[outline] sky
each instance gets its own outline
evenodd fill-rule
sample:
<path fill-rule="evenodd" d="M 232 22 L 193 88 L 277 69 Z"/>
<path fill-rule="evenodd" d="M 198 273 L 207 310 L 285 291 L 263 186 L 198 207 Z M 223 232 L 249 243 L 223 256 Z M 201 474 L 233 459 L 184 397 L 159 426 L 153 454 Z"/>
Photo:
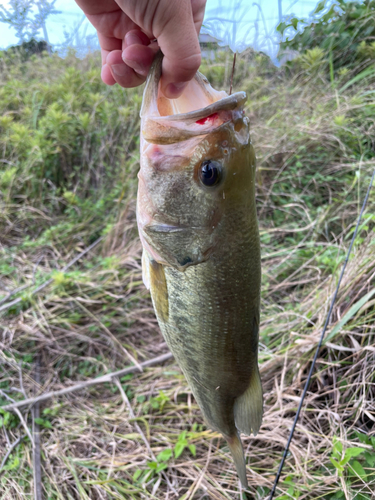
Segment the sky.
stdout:
<path fill-rule="evenodd" d="M 240 45 L 241 41 L 248 45 L 253 43 L 254 37 L 257 37 L 259 47 L 253 48 L 264 49 L 267 45 L 264 34 L 272 35 L 278 22 L 279 10 L 279 2 L 281 2 L 283 15 L 294 15 L 298 17 L 308 17 L 317 4 L 317 0 L 259 0 L 255 1 L 249 0 L 207 0 L 205 22 L 209 32 L 229 38 L 237 49 L 236 44 Z M 51 44 L 55 46 L 64 43 L 66 33 L 71 37 L 71 46 L 81 42 L 89 35 L 93 35 L 95 31 L 86 19 L 74 0 L 57 0 L 55 6 L 62 14 L 52 15 L 47 19 L 47 31 Z M 4 23 L 0 23 L 0 49 L 18 43 L 14 31 Z M 237 20 L 234 37 L 233 24 L 222 23 L 223 19 L 230 19 L 234 17 Z M 0 0 L 0 4 L 7 6 L 8 0 Z M 95 48 L 94 38 L 91 36 L 91 47 Z M 230 9 L 230 5 L 234 5 L 235 9 Z M 242 7 L 246 4 L 246 8 Z"/>

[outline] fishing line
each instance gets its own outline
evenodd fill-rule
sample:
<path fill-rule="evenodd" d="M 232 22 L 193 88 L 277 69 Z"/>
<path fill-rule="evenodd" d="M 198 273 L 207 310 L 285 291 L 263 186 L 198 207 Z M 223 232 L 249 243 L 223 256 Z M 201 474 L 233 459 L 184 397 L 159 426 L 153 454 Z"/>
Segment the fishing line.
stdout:
<path fill-rule="evenodd" d="M 231 76 L 230 87 L 229 94 L 230 96 L 232 92 L 233 80 L 235 68 L 236 58 L 237 53 L 235 52 L 234 54 L 232 70 Z"/>
<path fill-rule="evenodd" d="M 319 352 L 322 345 L 326 330 L 328 326 L 334 305 L 339 289 L 352 249 L 359 227 L 369 196 L 373 182 L 375 178 L 375 169 L 374 169 L 360 213 L 357 222 L 345 260 L 342 269 L 331 303 L 330 307 L 315 354 L 308 376 L 297 411 L 289 437 L 283 455 L 269 498 L 269 500 L 273 499 L 280 477 L 290 446 L 295 430 L 296 426 L 308 388 Z"/>

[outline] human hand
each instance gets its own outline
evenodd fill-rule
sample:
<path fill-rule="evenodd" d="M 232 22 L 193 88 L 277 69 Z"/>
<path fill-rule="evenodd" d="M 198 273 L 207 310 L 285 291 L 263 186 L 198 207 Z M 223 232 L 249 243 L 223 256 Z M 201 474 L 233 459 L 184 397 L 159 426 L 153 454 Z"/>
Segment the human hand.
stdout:
<path fill-rule="evenodd" d="M 146 78 L 155 55 L 160 48 L 164 55 L 162 66 L 161 90 L 165 96 L 172 99 L 179 97 L 187 83 L 193 78 L 200 65 L 201 55 L 198 36 L 203 20 L 206 0 L 76 0 L 92 25 L 96 28 L 101 48 L 102 60 L 102 80 L 109 85 L 119 84 L 124 87 L 134 87 L 142 84 Z"/>

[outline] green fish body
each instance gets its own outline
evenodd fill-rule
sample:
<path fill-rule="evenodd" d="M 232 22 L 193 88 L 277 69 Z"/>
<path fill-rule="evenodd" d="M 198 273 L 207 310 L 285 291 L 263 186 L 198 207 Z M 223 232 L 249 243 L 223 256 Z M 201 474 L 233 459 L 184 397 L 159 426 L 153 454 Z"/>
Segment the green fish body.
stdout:
<path fill-rule="evenodd" d="M 232 453 L 241 482 L 247 487 L 245 463 L 239 432 L 256 434 L 261 424 L 263 401 L 258 365 L 258 341 L 261 268 L 259 239 L 255 201 L 255 156 L 249 134 L 249 123 L 243 112 L 246 94 L 239 92 L 230 96 L 214 90 L 199 72 L 178 100 L 169 101 L 158 92 L 162 60 L 159 56 L 153 65 L 146 85 L 142 110 L 141 163 L 137 208 L 138 227 L 143 245 L 143 272 L 145 284 L 149 287 L 161 331 L 186 378 L 209 426 L 223 434 Z"/>

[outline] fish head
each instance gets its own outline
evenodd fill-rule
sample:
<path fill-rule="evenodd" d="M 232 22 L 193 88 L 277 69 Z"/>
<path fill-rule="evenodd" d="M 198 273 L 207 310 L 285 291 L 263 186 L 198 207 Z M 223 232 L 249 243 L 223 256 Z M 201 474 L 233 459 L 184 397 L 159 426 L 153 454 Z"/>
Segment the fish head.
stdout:
<path fill-rule="evenodd" d="M 223 225 L 230 220 L 235 224 L 236 212 L 240 213 L 249 205 L 254 187 L 255 155 L 249 139 L 249 122 L 243 111 L 246 95 L 243 91 L 230 96 L 212 89 L 206 78 L 198 73 L 179 99 L 169 100 L 162 96 L 159 89 L 160 69 L 156 60 L 147 81 L 141 113 L 141 168 L 138 175 L 139 179 L 137 210 L 138 227 L 143 245 L 152 259 L 162 264 L 172 266 L 180 270 L 207 260 L 218 245 L 223 243 Z"/>

